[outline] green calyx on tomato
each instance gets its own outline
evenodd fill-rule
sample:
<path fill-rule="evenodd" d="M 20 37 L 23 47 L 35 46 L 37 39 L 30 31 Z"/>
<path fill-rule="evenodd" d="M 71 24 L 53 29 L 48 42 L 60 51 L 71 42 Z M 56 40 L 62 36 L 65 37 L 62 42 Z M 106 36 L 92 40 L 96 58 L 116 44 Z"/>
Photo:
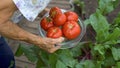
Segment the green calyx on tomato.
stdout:
<path fill-rule="evenodd" d="M 46 31 L 49 30 L 47 29 L 53 26 L 53 20 L 52 19 L 48 17 L 44 17 L 44 19 L 43 17 L 40 23 L 41 27 Z"/>
<path fill-rule="evenodd" d="M 51 18 L 55 18 L 56 15 L 60 13 L 62 13 L 61 9 L 57 7 L 52 7 L 50 10 L 49 14 Z"/>

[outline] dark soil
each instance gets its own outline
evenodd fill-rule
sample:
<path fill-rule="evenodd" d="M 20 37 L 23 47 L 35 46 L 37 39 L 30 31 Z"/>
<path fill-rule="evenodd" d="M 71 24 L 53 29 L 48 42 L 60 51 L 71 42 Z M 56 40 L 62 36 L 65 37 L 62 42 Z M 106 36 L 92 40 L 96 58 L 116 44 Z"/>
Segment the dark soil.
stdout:
<path fill-rule="evenodd" d="M 94 13 L 98 5 L 97 2 L 97 0 L 83 0 L 85 3 L 85 9 L 86 13 L 85 14 L 87 19 L 90 15 L 90 14 Z M 117 15 L 119 11 L 120 13 L 120 1 L 119 4 L 116 9 L 107 15 L 108 20 L 109 22 L 113 21 L 113 20 Z"/>

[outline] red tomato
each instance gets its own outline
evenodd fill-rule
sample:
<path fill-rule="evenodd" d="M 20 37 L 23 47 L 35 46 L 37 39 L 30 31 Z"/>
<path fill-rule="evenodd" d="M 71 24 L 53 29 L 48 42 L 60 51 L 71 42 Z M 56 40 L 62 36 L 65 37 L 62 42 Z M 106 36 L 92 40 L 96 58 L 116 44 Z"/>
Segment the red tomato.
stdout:
<path fill-rule="evenodd" d="M 47 32 L 46 36 L 50 38 L 57 38 L 62 37 L 62 30 L 58 27 L 54 27 L 56 26 L 49 28 Z"/>
<path fill-rule="evenodd" d="M 54 17 L 53 22 L 55 26 L 61 26 L 66 22 L 66 18 L 65 14 L 58 14 Z"/>
<path fill-rule="evenodd" d="M 45 31 L 49 30 L 47 29 L 51 27 L 54 25 L 52 19 L 48 17 L 45 17 L 41 20 L 40 25 Z"/>
<path fill-rule="evenodd" d="M 54 18 L 56 14 L 62 13 L 61 9 L 57 7 L 52 7 L 50 10 L 49 14 L 51 18 Z"/>
<path fill-rule="evenodd" d="M 78 16 L 75 12 L 71 11 L 68 11 L 64 13 L 66 15 L 67 19 L 67 21 L 78 21 Z"/>
<path fill-rule="evenodd" d="M 65 37 L 70 40 L 77 38 L 80 34 L 81 33 L 81 29 L 78 23 L 74 21 L 69 21 L 65 23 L 62 28 L 62 31 Z"/>

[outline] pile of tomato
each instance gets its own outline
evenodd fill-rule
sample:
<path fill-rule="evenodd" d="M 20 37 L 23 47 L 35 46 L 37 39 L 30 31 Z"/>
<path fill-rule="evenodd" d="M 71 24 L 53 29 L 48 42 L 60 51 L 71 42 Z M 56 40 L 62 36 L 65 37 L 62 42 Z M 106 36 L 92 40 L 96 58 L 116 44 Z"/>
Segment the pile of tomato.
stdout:
<path fill-rule="evenodd" d="M 81 28 L 79 24 L 78 23 L 78 16 L 75 12 L 71 11 L 62 12 L 60 8 L 56 7 L 52 7 L 50 10 L 49 14 L 50 15 L 43 18 L 42 19 L 40 23 L 41 28 L 45 30 L 46 32 L 46 36 L 50 38 L 55 38 L 64 37 L 68 39 L 69 40 L 75 39 L 76 38 L 80 35 L 81 31 Z"/>

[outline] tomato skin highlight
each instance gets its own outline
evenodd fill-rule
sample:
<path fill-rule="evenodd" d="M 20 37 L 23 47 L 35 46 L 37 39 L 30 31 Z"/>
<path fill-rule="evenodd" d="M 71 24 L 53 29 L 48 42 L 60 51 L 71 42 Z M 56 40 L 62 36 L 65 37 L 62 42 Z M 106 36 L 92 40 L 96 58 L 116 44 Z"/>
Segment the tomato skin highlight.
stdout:
<path fill-rule="evenodd" d="M 74 21 L 69 21 L 65 23 L 62 28 L 63 35 L 69 40 L 75 39 L 76 38 L 80 35 L 81 31 L 81 29 L 78 23 Z"/>
<path fill-rule="evenodd" d="M 54 26 L 53 21 L 52 19 L 48 17 L 45 17 L 41 20 L 40 25 L 45 31 L 49 30 L 47 29 L 51 27 Z"/>
<path fill-rule="evenodd" d="M 58 27 L 54 27 L 56 26 L 49 28 L 47 32 L 46 36 L 50 38 L 57 38 L 62 37 L 62 30 Z"/>
<path fill-rule="evenodd" d="M 65 14 L 57 14 L 53 20 L 55 21 L 53 22 L 55 26 L 60 26 L 64 25 L 65 21 L 66 23 L 66 18 Z"/>
<path fill-rule="evenodd" d="M 66 15 L 67 19 L 67 21 L 78 21 L 78 17 L 77 13 L 76 13 L 72 11 L 68 11 L 64 13 Z"/>
<path fill-rule="evenodd" d="M 52 18 L 54 18 L 57 14 L 61 14 L 62 12 L 60 8 L 58 7 L 53 7 L 50 9 L 49 16 Z"/>

